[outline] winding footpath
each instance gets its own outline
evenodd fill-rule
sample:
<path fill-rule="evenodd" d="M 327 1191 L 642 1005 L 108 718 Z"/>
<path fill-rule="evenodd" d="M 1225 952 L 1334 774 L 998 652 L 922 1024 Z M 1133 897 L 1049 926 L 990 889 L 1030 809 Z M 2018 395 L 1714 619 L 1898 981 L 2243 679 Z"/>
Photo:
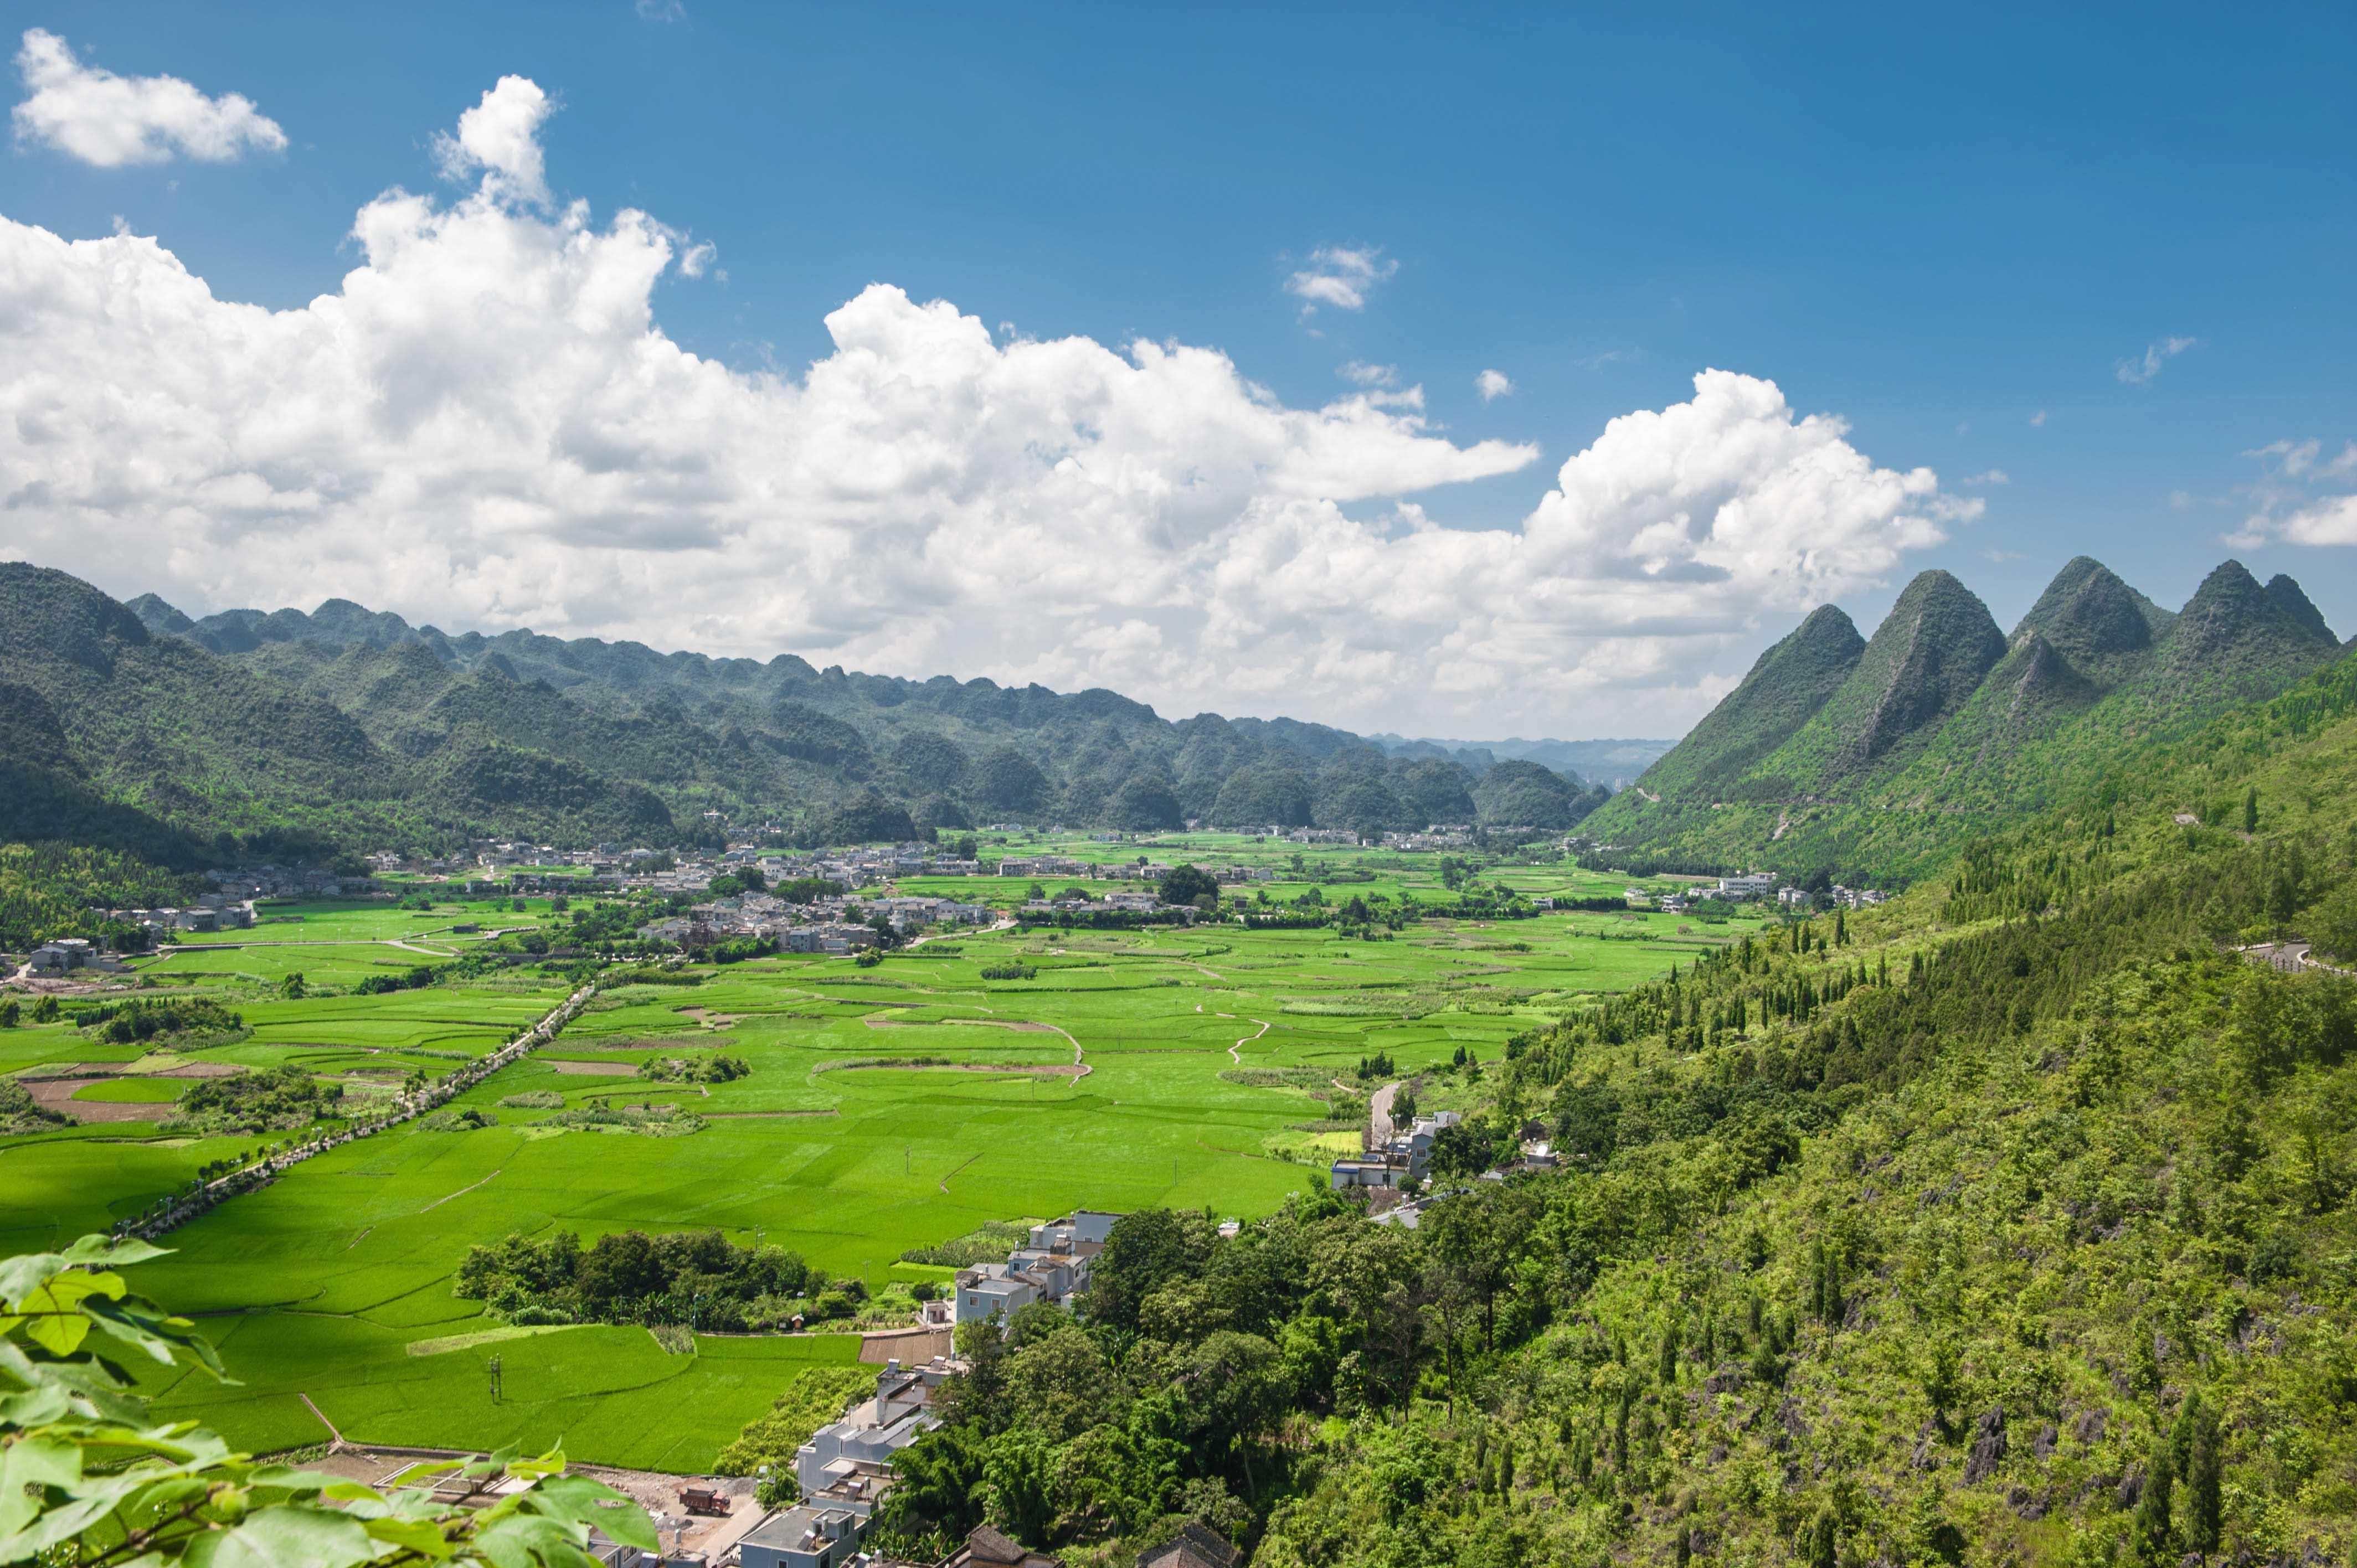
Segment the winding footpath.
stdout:
<path fill-rule="evenodd" d="M 1241 1020 L 1258 1024 L 1260 1028 L 1253 1034 L 1240 1038 L 1228 1047 L 1228 1053 L 1236 1066 L 1241 1067 L 1240 1047 L 1261 1037 L 1273 1026 L 1271 1023 L 1246 1016 Z M 1235 1020 L 1239 1015 L 1219 1012 L 1215 1016 Z"/>

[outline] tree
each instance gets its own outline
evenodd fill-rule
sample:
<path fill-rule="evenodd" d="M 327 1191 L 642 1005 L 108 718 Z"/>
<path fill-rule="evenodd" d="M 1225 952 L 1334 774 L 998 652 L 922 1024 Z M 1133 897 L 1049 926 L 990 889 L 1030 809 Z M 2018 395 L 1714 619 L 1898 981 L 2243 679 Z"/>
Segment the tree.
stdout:
<path fill-rule="evenodd" d="M 1935 1423 L 1943 1434 L 1950 1431 L 1951 1414 L 1962 1395 L 1960 1351 L 1953 1340 L 1943 1337 L 1933 1342 L 1930 1364 L 1923 1376 L 1923 1389 L 1932 1408 Z"/>
<path fill-rule="evenodd" d="M 1495 1348 L 1495 1305 L 1499 1295 L 1508 1289 L 1536 1215 L 1534 1203 L 1521 1187 L 1501 1183 L 1476 1183 L 1468 1190 L 1449 1196 L 1428 1208 L 1419 1227 L 1434 1261 L 1480 1305 L 1485 1348 Z"/>
<path fill-rule="evenodd" d="M 0 1508 L 0 1561 L 245 1564 L 302 1562 L 325 1568 L 421 1567 L 571 1568 L 587 1563 L 590 1529 L 646 1553 L 661 1550 L 651 1521 L 622 1493 L 585 1477 L 566 1476 L 561 1454 L 523 1460 L 510 1449 L 483 1461 L 451 1461 L 426 1466 L 424 1474 L 504 1475 L 528 1484 L 479 1509 L 441 1504 L 414 1487 L 388 1493 L 342 1478 L 250 1459 L 210 1431 L 154 1424 L 115 1355 L 130 1348 L 167 1368 L 185 1356 L 219 1379 L 224 1374 L 210 1344 L 188 1322 L 128 1292 L 118 1269 L 166 1254 L 146 1243 L 88 1235 L 63 1252 L 18 1256 L 0 1264 L 0 1452 L 7 1455 L 10 1494 Z"/>
<path fill-rule="evenodd" d="M 1007 1397 L 1021 1424 L 1060 1444 L 1103 1419 L 1114 1395 L 1114 1377 L 1092 1337 L 1070 1317 L 1059 1312 L 1048 1333 L 1015 1349 L 1006 1361 Z"/>
<path fill-rule="evenodd" d="M 1158 897 L 1165 905 L 1179 906 L 1195 904 L 1198 899 L 1208 895 L 1217 903 L 1218 885 L 1213 876 L 1192 865 L 1181 865 L 1175 867 L 1162 878 L 1157 890 Z"/>
<path fill-rule="evenodd" d="M 2246 834 L 2254 834 L 2258 831 L 2260 817 L 2257 787 L 2252 784 L 2247 789 L 2242 808 L 2242 831 Z"/>
<path fill-rule="evenodd" d="M 300 1000 L 306 996 L 307 988 L 304 973 L 300 972 L 290 972 L 285 978 L 280 987 L 281 994 L 288 1000 Z"/>
<path fill-rule="evenodd" d="M 1200 1424 L 1201 1440 L 1211 1451 L 1235 1453 L 1241 1464 L 1248 1495 L 1257 1496 L 1250 1457 L 1252 1447 L 1261 1435 L 1277 1424 L 1290 1406 L 1294 1387 L 1277 1347 L 1258 1335 L 1222 1330 L 1210 1335 L 1191 1353 L 1179 1380 L 1189 1406 Z"/>
<path fill-rule="evenodd" d="M 1092 1269 L 1087 1312 L 1092 1320 L 1125 1329 L 1135 1329 L 1144 1300 L 1169 1279 L 1200 1271 L 1211 1251 L 1211 1236 L 1209 1223 L 1197 1215 L 1181 1215 L 1166 1208 L 1150 1208 L 1129 1213 L 1114 1222 Z"/>
<path fill-rule="evenodd" d="M 2187 1484 L 2185 1544 L 2204 1559 L 2219 1549 L 2222 1534 L 2222 1460 L 2220 1424 L 2215 1412 L 2195 1394 L 2189 1397 L 2188 1416 L 2191 1426 Z"/>
<path fill-rule="evenodd" d="M 2174 1465 L 2169 1443 L 2164 1438 L 2155 1444 L 2135 1516 L 2136 1534 L 2150 1558 L 2166 1560 L 2170 1538 Z"/>

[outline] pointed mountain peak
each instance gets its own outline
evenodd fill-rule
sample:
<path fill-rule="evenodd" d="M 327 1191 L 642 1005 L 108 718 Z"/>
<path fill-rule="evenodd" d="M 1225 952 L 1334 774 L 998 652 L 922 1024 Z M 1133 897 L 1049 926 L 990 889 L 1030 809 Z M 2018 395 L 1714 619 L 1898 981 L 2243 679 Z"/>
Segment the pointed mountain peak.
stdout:
<path fill-rule="evenodd" d="M 2305 618 L 2281 596 L 2264 587 L 2240 562 L 2228 559 L 2208 575 L 2181 611 L 2167 651 L 2170 677 L 2189 680 L 2212 675 L 2238 675 L 2264 670 L 2301 670 L 2335 647 L 2328 632 L 2319 637 L 2312 605 Z"/>
<path fill-rule="evenodd" d="M 2002 652 L 2004 639 L 1985 603 L 1954 575 L 1939 568 L 1921 573 L 1908 584 L 1869 643 L 1869 649 L 1889 638 L 1912 641 L 1928 630 L 1936 635 L 1957 635 L 1978 642 L 1994 637 L 1998 650 L 1986 660 L 1991 665 Z"/>
<path fill-rule="evenodd" d="M 2207 575 L 2180 613 L 2190 615 L 2194 613 L 2197 606 L 2219 606 L 2234 605 L 2255 609 L 2266 602 L 2266 591 L 2255 578 L 2239 560 L 2230 558 L 2222 562 Z"/>
<path fill-rule="evenodd" d="M 1906 743 L 1913 744 L 1962 705 L 2007 651 L 2006 640 L 1984 602 L 1950 573 L 1935 569 L 1918 575 L 1902 592 L 1840 691 L 1827 703 L 1816 722 L 1835 741 L 1830 768 L 1834 777 L 1863 769 Z"/>
<path fill-rule="evenodd" d="M 2265 592 L 2288 613 L 2296 622 L 2309 631 L 2319 642 L 2337 646 L 2339 639 L 2332 632 L 2319 611 L 2308 597 L 2296 580 L 2287 575 L 2279 574 L 2266 584 Z"/>
<path fill-rule="evenodd" d="M 135 614 L 150 631 L 173 635 L 184 635 L 195 628 L 195 621 L 151 591 L 125 603 L 125 607 Z"/>
<path fill-rule="evenodd" d="M 2158 632 L 2172 618 L 2097 561 L 2081 555 L 2063 567 L 2014 631 L 2017 641 L 2028 634 L 2040 634 L 2067 659 L 2086 660 L 2138 650 L 2150 645 Z"/>
<path fill-rule="evenodd" d="M 2212 570 L 2180 610 L 2180 641 L 2188 639 L 2202 647 L 2230 641 L 2258 627 L 2273 627 L 2280 630 L 2292 627 L 2291 616 L 2238 560 L 2229 559 Z"/>
<path fill-rule="evenodd" d="M 1854 634 L 1856 630 L 1855 623 L 1847 614 L 1836 605 L 1826 603 L 1813 609 L 1797 628 L 1795 634 L 1820 632 L 1825 628 L 1846 629 Z"/>
<path fill-rule="evenodd" d="M 1763 652 L 1743 679 L 1678 745 L 1656 761 L 1642 776 L 1657 792 L 1708 793 L 1728 783 L 1807 723 L 1857 666 L 1867 645 L 1848 616 L 1830 603 L 1813 610 L 1799 626 Z"/>

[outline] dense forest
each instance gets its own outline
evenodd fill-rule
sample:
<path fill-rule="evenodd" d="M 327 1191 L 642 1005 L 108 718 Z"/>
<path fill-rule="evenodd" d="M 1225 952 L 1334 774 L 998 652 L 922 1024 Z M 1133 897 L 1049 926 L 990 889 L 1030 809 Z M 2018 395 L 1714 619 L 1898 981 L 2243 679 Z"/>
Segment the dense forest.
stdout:
<path fill-rule="evenodd" d="M 448 848 L 481 836 L 681 846 L 769 825 L 803 843 L 898 840 L 1000 820 L 1151 832 L 1203 823 L 1374 831 L 1457 823 L 1561 833 L 1608 800 L 1607 789 L 1534 761 L 1388 738 L 1381 744 L 1318 725 L 1200 714 L 1176 723 L 1107 690 L 1066 693 L 942 677 L 921 682 L 818 669 L 789 654 L 763 663 L 522 633 L 454 638 L 335 601 L 315 614 L 233 612 L 196 623 L 151 596 L 125 607 L 65 573 L 0 563 L 0 841 L 102 845 L 175 869 L 259 859 L 325 860 L 341 850 Z M 1633 743 L 1609 743 L 1598 754 L 1623 771 Z"/>
<path fill-rule="evenodd" d="M 1414 1229 L 1372 1223 L 1345 1197 L 1318 1193 L 1223 1240 L 1208 1215 L 1151 1211 L 1118 1221 L 1081 1314 L 1027 1307 L 1006 1333 L 968 1331 L 974 1371 L 949 1386 L 946 1425 L 904 1455 L 887 1538 L 920 1551 L 984 1520 L 1073 1563 L 1114 1563 L 1190 1518 L 1243 1542 L 1255 1565 L 1597 1563 L 2340 1563 L 2357 1546 L 2357 975 L 2255 963 L 2235 947 L 2294 933 L 2357 969 L 2357 659 L 2345 658 L 2286 693 L 2138 752 L 2072 804 L 1974 847 L 1944 875 L 1884 909 L 1801 918 L 1515 1041 L 1506 1059 L 1425 1075 L 1417 1099 L 1469 1112 L 1435 1149 L 1435 1189 Z M 1536 1131 L 1552 1140 L 1562 1167 L 1480 1179 Z"/>
<path fill-rule="evenodd" d="M 1581 831 L 1620 855 L 1667 865 L 1758 865 L 1885 885 L 1932 873 L 1971 839 L 2005 830 L 2080 796 L 2129 748 L 2182 736 L 2290 687 L 2339 656 L 2342 646 L 2296 582 L 2280 575 L 2263 585 L 2237 561 L 2220 564 L 2178 612 L 2161 608 L 2100 564 L 2082 556 L 2065 566 L 2008 638 L 1964 585 L 1943 571 L 1916 577 L 1869 640 L 1835 607 L 1824 607 L 1763 655 L 1733 693 Z"/>

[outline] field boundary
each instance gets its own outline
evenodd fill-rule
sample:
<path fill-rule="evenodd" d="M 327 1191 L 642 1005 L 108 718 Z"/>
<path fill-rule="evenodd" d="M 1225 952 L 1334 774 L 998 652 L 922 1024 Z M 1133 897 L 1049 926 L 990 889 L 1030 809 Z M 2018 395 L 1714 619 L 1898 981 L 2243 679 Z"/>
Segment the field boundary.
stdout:
<path fill-rule="evenodd" d="M 231 1197 L 265 1187 L 290 1167 L 358 1139 L 371 1136 L 437 1108 L 469 1087 L 553 1040 L 597 993 L 594 979 L 556 1005 L 520 1036 L 492 1054 L 473 1061 L 412 1097 L 395 1097 L 392 1114 L 361 1126 L 348 1127 L 195 1187 L 162 1214 L 146 1221 L 118 1221 L 113 1234 L 152 1240 L 203 1214 Z"/>

